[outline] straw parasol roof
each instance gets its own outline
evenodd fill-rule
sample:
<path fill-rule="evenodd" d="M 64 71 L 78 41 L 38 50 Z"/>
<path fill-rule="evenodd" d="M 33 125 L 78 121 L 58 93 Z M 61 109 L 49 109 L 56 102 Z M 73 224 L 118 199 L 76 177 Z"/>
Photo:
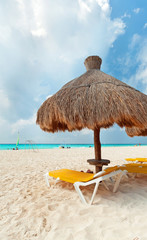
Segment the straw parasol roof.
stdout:
<path fill-rule="evenodd" d="M 147 129 L 143 128 L 145 129 L 141 129 L 136 127 L 128 128 L 126 126 L 126 130 L 125 128 L 127 134 L 129 134 L 127 135 L 131 137 L 138 136 L 147 136 Z"/>
<path fill-rule="evenodd" d="M 144 94 L 130 86 L 115 78 L 99 70 L 102 62 L 101 58 L 97 56 L 90 56 L 84 62 L 87 72 L 67 83 L 54 95 L 46 100 L 38 110 L 36 123 L 39 124 L 42 130 L 49 132 L 81 130 L 81 129 L 86 128 L 94 130 L 95 159 L 101 159 L 100 131 L 100 128 L 106 128 L 110 127 L 115 123 L 122 127 L 129 127 L 147 128 L 147 95 Z"/>

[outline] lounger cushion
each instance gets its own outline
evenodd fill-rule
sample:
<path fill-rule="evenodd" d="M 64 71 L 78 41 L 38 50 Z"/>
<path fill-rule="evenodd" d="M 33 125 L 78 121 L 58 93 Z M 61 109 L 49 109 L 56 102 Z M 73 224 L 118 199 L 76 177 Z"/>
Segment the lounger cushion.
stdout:
<path fill-rule="evenodd" d="M 126 170 L 130 173 L 138 173 L 147 174 L 147 165 L 145 164 L 141 164 L 134 163 L 130 164 L 126 164 L 119 167 L 119 169 L 124 170 Z"/>
<path fill-rule="evenodd" d="M 60 170 L 51 171 L 49 172 L 49 176 L 56 178 L 59 178 L 60 180 L 72 183 L 78 182 L 78 181 L 82 182 L 86 182 L 92 180 L 94 176 L 94 174 L 90 173 L 81 172 L 67 169 L 58 169 Z"/>

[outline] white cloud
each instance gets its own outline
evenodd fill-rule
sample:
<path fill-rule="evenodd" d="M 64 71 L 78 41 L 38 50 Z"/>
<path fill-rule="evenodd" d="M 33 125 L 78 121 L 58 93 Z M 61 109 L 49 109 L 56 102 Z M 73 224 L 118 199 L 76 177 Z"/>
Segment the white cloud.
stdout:
<path fill-rule="evenodd" d="M 111 19 L 111 7 L 108 0 L 88 0 L 62 1 L 58 0 L 54 1 L 36 0 L 30 0 L 28 5 L 28 2 L 24 0 L 1 1 L 0 16 L 0 65 L 1 86 L 0 97 L 0 109 L 3 109 L 3 120 L 7 119 L 10 125 L 12 125 L 13 131 L 18 131 L 18 128 L 26 127 L 26 132 L 28 125 L 32 123 L 32 114 L 46 98 L 50 94 L 55 92 L 66 82 L 75 77 L 75 74 L 82 74 L 85 68 L 83 63 L 85 58 L 89 55 L 98 55 L 104 59 L 118 37 L 125 32 L 125 24 L 121 18 Z M 81 68 L 76 67 L 80 61 Z M 7 125 L 5 129 L 7 132 Z M 7 111 L 11 109 L 11 112 Z"/>
<path fill-rule="evenodd" d="M 33 36 L 41 37 L 45 37 L 47 34 L 46 30 L 42 28 L 40 28 L 36 30 L 32 30 L 31 32 Z"/>
<path fill-rule="evenodd" d="M 138 57 L 139 66 L 137 71 L 136 74 L 136 80 L 142 82 L 144 85 L 144 93 L 147 94 L 147 39 L 144 41 L 143 42 L 142 47 L 139 52 Z"/>
<path fill-rule="evenodd" d="M 147 28 L 147 23 L 144 24 L 144 29 Z"/>
<path fill-rule="evenodd" d="M 20 131 L 24 128 L 30 125 L 35 125 L 36 119 L 36 113 L 28 119 L 20 119 L 16 121 L 18 122 L 16 122 L 11 125 L 12 133 L 18 132 L 18 129 Z"/>
<path fill-rule="evenodd" d="M 137 14 L 139 13 L 141 9 L 140 8 L 136 8 L 132 10 L 134 11 L 133 12 Z"/>
<path fill-rule="evenodd" d="M 78 16 L 80 17 L 78 18 L 85 19 L 86 17 L 87 12 L 91 12 L 91 10 L 87 3 L 86 2 L 82 0 L 77 0 L 79 1 L 80 11 Z"/>
<path fill-rule="evenodd" d="M 79 132 L 83 135 L 88 135 L 92 133 L 93 131 L 89 129 L 85 128 L 86 129 L 83 129 Z"/>
<path fill-rule="evenodd" d="M 131 42 L 129 46 L 129 48 L 133 49 L 140 41 L 141 40 L 141 36 L 138 34 L 134 34 L 132 38 Z"/>
<path fill-rule="evenodd" d="M 1 116 L 0 119 L 0 127 L 2 128 L 6 123 L 5 118 L 4 120 Z"/>
<path fill-rule="evenodd" d="M 114 28 L 115 26 L 114 32 L 116 36 L 115 37 L 120 34 L 123 34 L 124 32 L 125 26 L 126 26 L 124 22 L 120 19 L 115 19 L 115 21 L 113 25 Z"/>
<path fill-rule="evenodd" d="M 0 25 L 0 44 L 4 45 L 4 46 L 8 44 L 8 41 L 11 35 L 11 30 L 9 26 L 6 26 Z"/>
<path fill-rule="evenodd" d="M 126 13 L 124 13 L 124 15 L 120 18 L 131 18 L 131 15 Z"/>
<path fill-rule="evenodd" d="M 119 62 L 119 66 L 125 77 L 122 77 L 122 81 L 123 81 L 132 86 L 147 94 L 147 38 L 144 37 L 136 33 L 136 34 L 133 35 L 131 40 L 128 46 L 128 50 L 126 54 L 125 52 L 122 58 L 118 58 L 117 61 Z"/>
<path fill-rule="evenodd" d="M 0 104 L 1 102 L 0 107 L 1 111 L 3 107 L 3 109 L 6 109 L 7 109 L 7 111 L 10 106 L 10 102 L 7 95 L 4 90 L 0 89 Z"/>
<path fill-rule="evenodd" d="M 97 2 L 101 8 L 103 12 L 108 13 L 110 12 L 111 8 L 110 9 L 109 1 L 107 0 L 97 0 Z"/>
<path fill-rule="evenodd" d="M 136 65 L 136 72 L 130 76 L 130 78 L 125 81 L 134 86 L 135 87 L 142 85 L 144 87 L 141 87 L 143 92 L 146 94 L 147 94 L 147 39 L 142 39 L 141 37 L 137 36 L 137 38 L 133 36 L 131 44 L 128 46 L 134 47 L 134 49 L 137 45 L 137 50 L 136 54 L 131 56 L 131 52 L 128 52 L 128 54 L 126 58 L 125 59 L 126 64 L 125 67 L 128 68 L 133 67 L 131 66 Z M 132 48 L 130 48 L 131 50 L 132 52 Z"/>

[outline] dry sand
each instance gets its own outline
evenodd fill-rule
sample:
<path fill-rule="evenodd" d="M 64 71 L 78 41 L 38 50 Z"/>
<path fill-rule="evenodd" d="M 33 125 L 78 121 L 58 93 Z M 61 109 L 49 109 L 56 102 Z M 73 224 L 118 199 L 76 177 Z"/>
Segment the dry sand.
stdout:
<path fill-rule="evenodd" d="M 46 185 L 43 175 L 47 171 L 57 168 L 67 168 L 86 171 L 89 168 L 94 171 L 94 168 L 89 166 L 86 160 L 94 157 L 93 148 L 83 148 L 79 149 L 59 149 L 39 150 L 35 152 L 31 150 L 10 151 L 0 151 L 1 190 L 0 195 L 0 239 L 17 240 L 102 240 L 147 240 L 147 176 L 140 176 L 136 178 L 130 177 L 129 179 L 123 178 L 116 194 L 106 190 L 101 183 L 93 205 L 91 206 L 82 204 L 74 188 L 71 184 L 61 182 L 49 188 Z M 124 159 L 128 157 L 147 157 L 147 147 L 139 146 L 137 147 L 108 147 L 102 148 L 102 154 L 103 158 L 112 160 L 110 165 L 120 164 L 124 163 Z M 92 191 L 92 186 L 84 190 L 85 194 L 89 197 Z M 110 187 L 112 183 L 108 181 Z M 52 179 L 52 184 L 55 182 Z"/>

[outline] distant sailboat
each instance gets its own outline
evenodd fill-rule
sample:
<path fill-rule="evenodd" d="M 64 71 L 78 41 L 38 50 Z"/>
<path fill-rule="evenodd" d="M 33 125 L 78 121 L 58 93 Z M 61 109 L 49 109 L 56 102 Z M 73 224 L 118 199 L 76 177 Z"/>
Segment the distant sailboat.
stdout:
<path fill-rule="evenodd" d="M 19 131 L 18 134 L 16 145 L 16 149 L 18 149 L 19 141 Z"/>

